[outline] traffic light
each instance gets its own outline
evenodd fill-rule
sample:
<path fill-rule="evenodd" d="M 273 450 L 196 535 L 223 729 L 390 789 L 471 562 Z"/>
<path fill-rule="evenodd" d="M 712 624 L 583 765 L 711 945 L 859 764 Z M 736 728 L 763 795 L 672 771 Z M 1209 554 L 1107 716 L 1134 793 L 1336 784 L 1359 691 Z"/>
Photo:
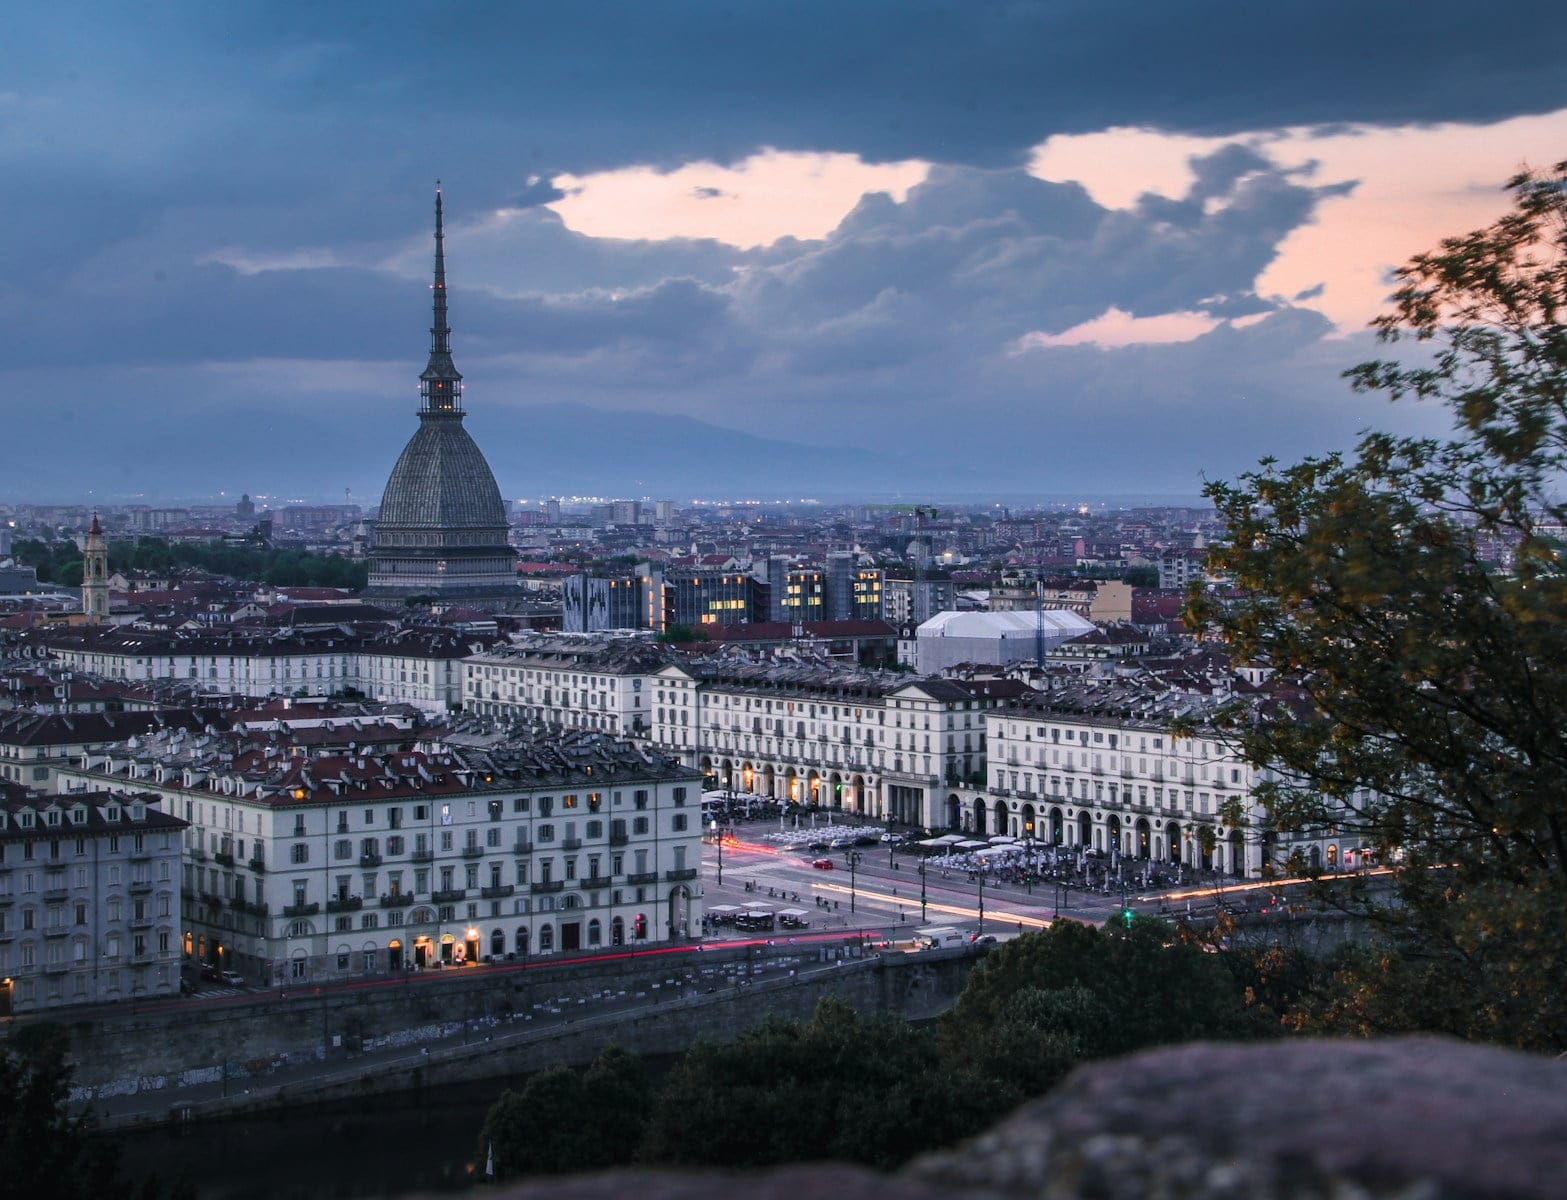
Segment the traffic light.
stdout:
<path fill-rule="evenodd" d="M 1123 907 L 1121 914 L 1122 920 L 1125 928 L 1131 929 L 1134 917 L 1134 910 L 1129 905 Z"/>

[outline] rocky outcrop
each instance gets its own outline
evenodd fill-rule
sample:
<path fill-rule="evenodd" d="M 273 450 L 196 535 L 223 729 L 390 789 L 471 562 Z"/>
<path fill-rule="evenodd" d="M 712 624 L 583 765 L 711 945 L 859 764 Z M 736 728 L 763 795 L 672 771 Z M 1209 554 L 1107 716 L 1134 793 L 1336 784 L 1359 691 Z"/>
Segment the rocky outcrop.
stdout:
<path fill-rule="evenodd" d="M 1282 1200 L 1553 1200 L 1567 1194 L 1567 1062 L 1437 1038 L 1417 1037 L 1375 1041 L 1289 1040 L 1259 1044 L 1190 1044 L 1081 1068 L 1047 1096 L 1022 1108 L 992 1131 L 951 1151 L 923 1158 L 893 1177 L 839 1166 L 805 1166 L 751 1173 L 622 1172 L 521 1185 L 504 1193 L 521 1200 L 734 1200 L 791 1200 L 825 1196 L 835 1200 Z"/>
<path fill-rule="evenodd" d="M 1558 1197 L 1567 1194 L 1567 1063 L 1443 1039 L 1418 1037 L 1376 1041 L 1292 1040 L 1250 1045 L 1195 1044 L 1150 1052 L 1079 1070 L 1048 1096 L 1023 1108 L 994 1130 L 952 1152 L 915 1162 L 906 1173 L 910 1179 L 941 1186 L 950 1195 L 1041 1198 L 1045 1200 L 1314 1200 L 1321 1197 L 1445 1200 Z"/>

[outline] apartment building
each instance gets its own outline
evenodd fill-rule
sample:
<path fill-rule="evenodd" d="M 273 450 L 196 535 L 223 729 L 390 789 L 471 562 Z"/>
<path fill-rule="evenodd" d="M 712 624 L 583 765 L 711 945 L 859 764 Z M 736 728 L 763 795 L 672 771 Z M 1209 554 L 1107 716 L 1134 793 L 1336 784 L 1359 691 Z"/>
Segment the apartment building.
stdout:
<path fill-rule="evenodd" d="M 649 684 L 656 672 L 672 659 L 670 651 L 642 639 L 537 635 L 467 658 L 462 664 L 462 696 L 465 711 L 506 721 L 538 721 L 572 728 L 598 730 L 618 737 L 647 736 L 650 726 Z"/>
<path fill-rule="evenodd" d="M 873 817 L 931 828 L 949 826 L 949 819 L 983 791 L 986 715 L 1030 693 L 1026 685 L 1008 680 L 911 679 L 905 674 L 786 663 L 700 663 L 664 665 L 651 682 L 651 740 L 707 774 L 713 785 L 796 802 L 830 806 Z"/>
<path fill-rule="evenodd" d="M 693 936 L 701 927 L 699 774 L 632 745 L 589 731 L 517 729 L 489 733 L 466 744 L 421 740 L 412 750 L 344 749 L 342 745 L 256 744 L 241 733 L 150 739 L 87 756 L 60 780 L 66 788 L 133 788 L 156 796 L 187 823 L 180 879 L 184 898 L 183 951 L 271 985 L 464 964 L 484 958 L 552 953 Z"/>
<path fill-rule="evenodd" d="M 179 872 L 183 823 L 160 809 L 154 796 L 91 791 L 67 796 L 44 796 L 13 785 L 0 785 L 0 1015 L 27 1013 L 68 1006 L 177 994 L 179 984 L 180 942 Z"/>
<path fill-rule="evenodd" d="M 390 629 L 383 625 L 359 626 L 345 624 L 290 629 L 248 628 L 156 631 L 133 628 L 87 627 L 38 635 L 50 654 L 68 669 L 126 681 L 179 680 L 221 693 L 258 697 L 274 695 L 325 696 L 354 691 L 376 700 L 410 703 L 429 713 L 443 713 L 461 702 L 461 659 L 495 642 L 495 636 L 427 627 Z"/>
<path fill-rule="evenodd" d="M 1002 834 L 1102 852 L 1118 859 L 1179 863 L 1245 877 L 1260 877 L 1264 862 L 1281 864 L 1297 853 L 1319 867 L 1353 866 L 1360 852 L 1360 839 L 1326 830 L 1284 835 L 1272 830 L 1254 791 L 1265 776 L 1241 759 L 1209 720 L 1218 703 L 1236 697 L 1233 691 L 1182 692 L 1148 676 L 1130 680 L 1077 682 L 1030 698 L 1007 711 L 987 715 L 989 793 L 959 814 L 962 827 L 978 836 Z M 1179 717 L 1197 730 L 1190 736 L 1175 736 L 1170 724 Z"/>

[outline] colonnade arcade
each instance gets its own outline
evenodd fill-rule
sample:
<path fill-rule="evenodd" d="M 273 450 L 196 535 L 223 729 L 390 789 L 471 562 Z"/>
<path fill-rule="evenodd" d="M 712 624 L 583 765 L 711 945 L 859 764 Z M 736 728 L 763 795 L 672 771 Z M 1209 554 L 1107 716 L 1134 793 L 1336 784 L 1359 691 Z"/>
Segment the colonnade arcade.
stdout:
<path fill-rule="evenodd" d="M 784 802 L 836 809 L 876 819 L 886 817 L 880 777 L 863 771 L 822 770 L 756 759 L 703 755 L 699 767 L 709 779 L 709 787 L 754 795 Z"/>
<path fill-rule="evenodd" d="M 1084 847 L 1106 853 L 1116 849 L 1127 860 L 1164 862 L 1240 876 L 1258 873 L 1261 855 L 1249 852 L 1243 830 L 1224 831 L 1207 822 L 1138 816 L 1134 819 L 1117 813 L 1063 805 L 1041 805 L 979 796 L 966 803 L 957 793 L 949 793 L 945 802 L 946 827 L 982 837 L 1000 834 L 1062 847 Z"/>

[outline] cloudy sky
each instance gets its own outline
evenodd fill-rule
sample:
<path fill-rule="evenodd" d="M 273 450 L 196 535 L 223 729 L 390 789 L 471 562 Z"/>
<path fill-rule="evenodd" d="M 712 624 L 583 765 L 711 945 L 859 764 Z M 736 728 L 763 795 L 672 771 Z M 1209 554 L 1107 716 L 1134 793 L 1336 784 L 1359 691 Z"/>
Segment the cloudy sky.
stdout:
<path fill-rule="evenodd" d="M 411 429 L 427 339 L 433 184 L 445 187 L 455 357 L 467 380 L 468 420 L 509 496 L 571 493 L 704 495 L 750 478 L 765 492 L 1188 494 L 1257 460 L 1347 445 L 1366 426 L 1440 429 L 1442 416 L 1350 394 L 1338 372 L 1375 350 L 1364 330 L 1406 257 L 1498 214 L 1509 174 L 1567 157 L 1567 7 L 1349 1 L 1154 4 L 1148 0 L 531 3 L 79 4 L 56 0 L 8 12 L 6 71 L 0 77 L 0 299 L 10 347 L 1 364 L 7 451 L 0 495 L 189 495 L 219 489 L 373 500 Z"/>

